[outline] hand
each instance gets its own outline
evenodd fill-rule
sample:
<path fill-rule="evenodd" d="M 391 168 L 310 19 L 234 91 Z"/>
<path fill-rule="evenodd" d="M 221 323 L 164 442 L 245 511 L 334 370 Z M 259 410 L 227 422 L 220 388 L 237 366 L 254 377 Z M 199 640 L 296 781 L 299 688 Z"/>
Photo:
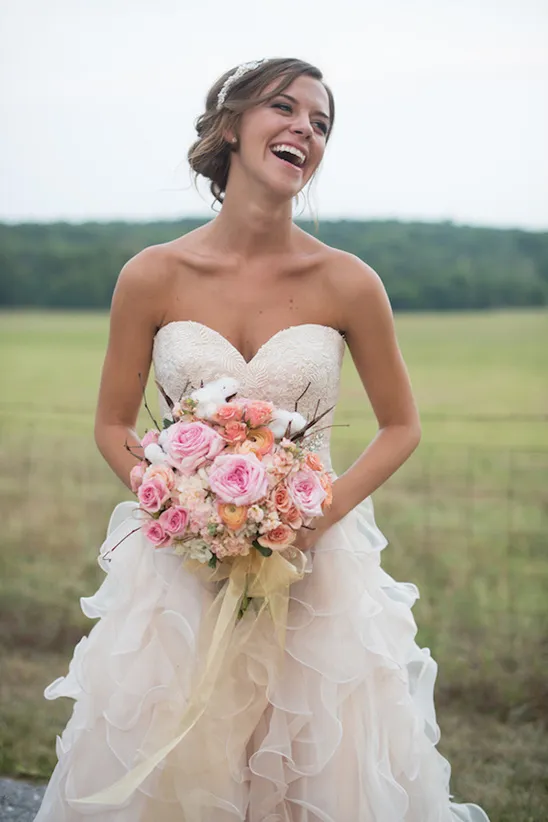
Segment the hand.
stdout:
<path fill-rule="evenodd" d="M 332 523 L 328 519 L 327 514 L 313 519 L 311 523 L 306 527 L 301 527 L 297 532 L 296 540 L 291 547 L 296 548 L 304 552 L 311 549 L 328 529 Z"/>

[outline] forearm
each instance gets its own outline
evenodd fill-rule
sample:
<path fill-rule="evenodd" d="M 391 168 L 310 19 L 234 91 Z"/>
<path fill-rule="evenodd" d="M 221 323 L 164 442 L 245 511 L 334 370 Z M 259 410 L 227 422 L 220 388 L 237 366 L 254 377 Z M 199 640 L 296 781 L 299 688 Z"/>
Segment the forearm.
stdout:
<path fill-rule="evenodd" d="M 330 518 L 334 523 L 340 519 L 377 489 L 408 459 L 420 442 L 420 430 L 415 426 L 392 425 L 379 430 L 374 438 L 355 463 L 333 482 L 333 499 Z"/>
<path fill-rule="evenodd" d="M 131 489 L 129 476 L 132 468 L 137 464 L 143 453 L 137 433 L 130 427 L 122 425 L 103 425 L 95 427 L 95 441 L 99 451 L 114 472 L 127 487 Z M 132 453 L 124 446 L 126 442 L 131 449 Z"/>

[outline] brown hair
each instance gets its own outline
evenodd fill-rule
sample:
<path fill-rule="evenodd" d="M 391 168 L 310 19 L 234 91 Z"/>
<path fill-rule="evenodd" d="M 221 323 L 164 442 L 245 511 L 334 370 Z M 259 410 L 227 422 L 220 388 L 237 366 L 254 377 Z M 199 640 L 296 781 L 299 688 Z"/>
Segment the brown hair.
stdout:
<path fill-rule="evenodd" d="M 234 147 L 225 139 L 224 134 L 229 130 L 237 131 L 238 124 L 243 112 L 257 105 L 267 102 L 286 89 L 298 77 L 304 75 L 309 76 L 323 83 L 328 95 L 330 111 L 330 122 L 326 140 L 331 135 L 334 118 L 334 101 L 332 92 L 323 80 L 323 76 L 320 70 L 314 66 L 301 60 L 288 58 L 275 58 L 265 61 L 258 67 L 249 71 L 230 85 L 223 107 L 217 111 L 217 101 L 219 93 L 226 80 L 236 71 L 236 67 L 226 72 L 213 84 L 206 97 L 206 110 L 197 120 L 195 124 L 198 138 L 191 146 L 188 153 L 188 161 L 196 177 L 200 175 L 210 180 L 210 189 L 215 201 L 222 203 L 227 183 L 230 164 L 230 157 Z M 262 94 L 265 88 L 277 79 L 281 81 L 267 94 Z"/>

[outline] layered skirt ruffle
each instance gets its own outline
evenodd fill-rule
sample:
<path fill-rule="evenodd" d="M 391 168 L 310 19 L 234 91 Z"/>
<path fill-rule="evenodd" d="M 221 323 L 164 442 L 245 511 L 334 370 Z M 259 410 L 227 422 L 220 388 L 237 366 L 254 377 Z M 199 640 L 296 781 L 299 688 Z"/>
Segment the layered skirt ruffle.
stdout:
<path fill-rule="evenodd" d="M 154 550 L 138 531 L 125 539 L 102 565 L 108 575 L 95 595 L 81 600 L 84 614 L 100 620 L 75 648 L 68 675 L 53 682 L 44 693 L 49 700 L 65 695 L 76 700 L 73 714 L 57 743 L 58 761 L 35 822 L 71 822 L 89 817 L 105 822 L 431 822 L 489 822 L 479 806 L 453 803 L 449 791 L 450 765 L 435 747 L 440 737 L 434 706 L 435 660 L 415 642 L 417 628 L 411 610 L 419 594 L 414 584 L 397 582 L 380 567 L 380 554 L 387 542 L 375 524 L 371 499 L 367 499 L 329 529 L 308 554 L 307 574 L 291 587 L 285 645 L 281 651 L 267 610 L 256 619 L 251 608 L 235 629 L 246 634 L 219 685 L 207 713 L 122 805 L 91 805 L 77 801 L 111 785 L 173 737 L 189 702 L 203 641 L 200 632 L 204 617 L 219 592 L 218 584 L 205 583 L 185 566 L 184 560 L 167 550 Z M 113 510 L 108 533 L 128 533 L 135 528 L 135 502 L 122 502 Z"/>

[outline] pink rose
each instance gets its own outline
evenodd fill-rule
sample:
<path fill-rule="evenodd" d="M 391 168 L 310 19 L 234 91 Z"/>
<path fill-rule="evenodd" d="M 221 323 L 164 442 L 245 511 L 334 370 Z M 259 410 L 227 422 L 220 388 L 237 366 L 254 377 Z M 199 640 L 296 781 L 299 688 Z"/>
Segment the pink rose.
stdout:
<path fill-rule="evenodd" d="M 160 515 L 158 521 L 163 527 L 166 533 L 172 536 L 181 536 L 186 530 L 189 518 L 189 514 L 186 508 L 176 505 L 171 506 Z"/>
<path fill-rule="evenodd" d="M 209 481 L 211 489 L 219 498 L 222 502 L 231 503 L 238 506 L 252 504 L 265 496 L 268 490 L 268 477 L 266 471 L 261 462 L 255 455 L 256 454 L 226 454 L 218 456 L 211 467 L 209 475 Z"/>
<path fill-rule="evenodd" d="M 319 479 L 317 472 L 305 469 L 302 469 L 290 475 L 286 480 L 289 493 L 295 504 L 305 518 L 312 518 L 322 515 L 322 503 L 326 497 L 326 492 Z"/>
<path fill-rule="evenodd" d="M 143 481 L 143 478 L 148 466 L 148 462 L 143 461 L 133 466 L 129 474 L 131 490 L 135 493 L 137 492 Z"/>
<path fill-rule="evenodd" d="M 141 445 L 144 449 L 148 444 L 158 444 L 159 433 L 156 429 L 152 429 L 147 431 L 141 440 Z"/>
<path fill-rule="evenodd" d="M 157 548 L 169 546 L 172 542 L 172 537 L 165 530 L 160 520 L 154 520 L 152 519 L 143 521 L 141 528 L 144 535 Z"/>
<path fill-rule="evenodd" d="M 245 408 L 244 418 L 253 428 L 262 426 L 271 420 L 274 408 L 273 404 L 269 402 L 259 401 L 254 400 L 248 403 Z"/>
<path fill-rule="evenodd" d="M 153 513 L 158 511 L 170 497 L 170 491 L 164 480 L 159 476 L 155 476 L 150 479 L 144 481 L 138 489 L 137 494 L 141 506 L 147 511 Z"/>
<path fill-rule="evenodd" d="M 212 460 L 224 449 L 225 443 L 222 437 L 211 427 L 201 422 L 180 422 L 169 426 L 164 448 L 175 465 L 186 477 L 190 475 L 207 460 Z"/>

